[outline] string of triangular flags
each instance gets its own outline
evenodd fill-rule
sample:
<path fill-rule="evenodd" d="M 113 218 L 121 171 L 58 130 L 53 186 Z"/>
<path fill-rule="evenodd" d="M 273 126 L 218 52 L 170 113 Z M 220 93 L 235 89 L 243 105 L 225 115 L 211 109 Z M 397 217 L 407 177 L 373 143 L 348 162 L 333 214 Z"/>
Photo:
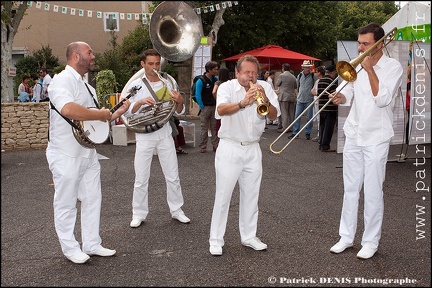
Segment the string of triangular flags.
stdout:
<path fill-rule="evenodd" d="M 60 5 L 56 5 L 49 3 L 41 1 L 27 1 L 27 6 L 31 7 L 35 6 L 36 9 L 42 9 L 46 11 L 50 11 L 64 14 L 77 15 L 83 17 L 86 15 L 87 17 L 92 18 L 94 14 L 96 18 L 100 18 L 109 19 L 107 18 L 116 19 L 118 16 L 120 20 L 141 20 L 139 19 L 147 20 L 151 15 L 151 13 L 132 13 L 112 12 L 94 11 L 86 9 L 74 8 Z M 198 14 L 213 12 L 218 10 L 230 8 L 234 5 L 238 5 L 238 1 L 227 1 L 223 2 L 200 7 L 194 8 L 194 11 Z"/>
<path fill-rule="evenodd" d="M 197 14 L 201 14 L 201 12 L 206 13 L 210 12 L 214 12 L 216 10 L 230 8 L 234 5 L 238 5 L 238 1 L 226 1 L 228 2 L 223 2 L 219 4 L 214 4 L 207 6 L 196 8 L 194 9 Z"/>

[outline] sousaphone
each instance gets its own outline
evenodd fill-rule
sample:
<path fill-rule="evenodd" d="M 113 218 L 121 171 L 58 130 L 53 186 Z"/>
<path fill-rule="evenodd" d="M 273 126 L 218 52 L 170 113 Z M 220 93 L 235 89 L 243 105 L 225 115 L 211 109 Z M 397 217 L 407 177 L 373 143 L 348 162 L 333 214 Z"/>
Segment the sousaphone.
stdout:
<path fill-rule="evenodd" d="M 184 2 L 170 1 L 165 1 L 158 5 L 152 14 L 149 28 L 151 41 L 155 49 L 167 60 L 175 62 L 182 62 L 192 57 L 198 48 L 203 34 L 203 29 L 200 17 L 196 13 L 189 5 Z"/>
<path fill-rule="evenodd" d="M 200 18 L 190 6 L 184 2 L 170 1 L 166 1 L 159 4 L 154 11 L 151 17 L 149 28 L 151 41 L 154 47 L 161 55 L 161 70 L 167 60 L 174 62 L 182 62 L 192 57 L 198 48 L 203 34 L 203 29 Z M 134 115 L 133 118 L 122 115 L 121 119 L 127 128 L 138 133 L 145 133 L 152 132 L 162 127 L 170 119 L 176 108 L 175 101 L 166 101 L 163 103 L 157 103 L 142 110 L 142 115 Z M 143 67 L 129 79 L 121 93 L 121 97 L 125 97 L 128 88 L 131 82 L 144 76 L 145 72 Z M 165 73 L 161 73 L 165 79 L 160 77 L 161 81 L 168 81 L 174 89 L 178 89 L 177 83 L 173 77 Z M 152 113 L 155 117 L 149 117 Z"/>

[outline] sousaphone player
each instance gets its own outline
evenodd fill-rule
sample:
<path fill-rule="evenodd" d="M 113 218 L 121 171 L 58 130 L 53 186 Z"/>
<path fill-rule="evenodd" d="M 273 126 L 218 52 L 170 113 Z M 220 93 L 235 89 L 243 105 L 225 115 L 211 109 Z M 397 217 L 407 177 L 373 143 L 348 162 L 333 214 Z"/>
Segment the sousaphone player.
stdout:
<path fill-rule="evenodd" d="M 167 200 L 171 216 L 181 222 L 186 224 L 191 220 L 186 216 L 181 208 L 184 202 L 179 178 L 177 156 L 174 142 L 172 136 L 172 128 L 168 121 L 167 123 L 153 131 L 147 131 L 144 133 L 137 132 L 135 136 L 136 140 L 136 149 L 134 162 L 135 176 L 132 205 L 132 219 L 130 226 L 134 228 L 138 227 L 146 218 L 149 212 L 148 201 L 148 190 L 151 164 L 155 149 L 156 150 L 165 179 L 167 187 Z M 160 77 L 159 73 L 161 62 L 161 56 L 157 50 L 153 49 L 148 49 L 143 52 L 140 63 L 144 71 L 143 76 L 129 83 L 127 88 L 131 88 L 138 85 L 143 87 L 134 95 L 130 99 L 131 104 L 128 111 L 123 116 L 128 117 L 135 115 L 139 115 L 143 109 L 147 110 L 157 103 L 171 100 L 175 102 L 175 113 L 178 115 L 183 114 L 185 110 L 184 101 L 180 93 L 172 83 Z"/>
<path fill-rule="evenodd" d="M 183 114 L 185 110 L 184 101 L 177 88 L 177 83 L 170 75 L 166 75 L 169 81 L 159 75 L 162 60 L 180 62 L 192 57 L 198 48 L 202 34 L 202 25 L 198 16 L 192 8 L 184 2 L 178 1 L 165 1 L 158 5 L 152 15 L 150 23 L 150 38 L 155 49 L 145 50 L 140 61 L 142 69 L 132 76 L 122 93 L 139 83 L 142 89 L 130 100 L 132 104 L 129 110 L 121 119 L 128 129 L 136 132 L 136 149 L 134 166 L 135 170 L 135 179 L 132 204 L 132 220 L 129 226 L 136 228 L 145 220 L 149 212 L 148 203 L 148 188 L 151 163 L 155 149 L 158 155 L 167 186 L 167 200 L 172 218 L 184 223 L 189 223 L 190 219 L 186 216 L 181 208 L 184 202 L 180 183 L 175 145 L 172 136 L 172 126 L 165 121 L 171 118 L 172 113 Z M 160 103 L 171 103 L 167 105 L 176 109 L 163 109 L 166 113 L 158 113 L 156 106 Z M 147 115 L 155 112 L 154 121 L 147 121 Z M 128 117 L 134 112 L 137 119 Z M 167 115 L 161 117 L 155 114 Z"/>

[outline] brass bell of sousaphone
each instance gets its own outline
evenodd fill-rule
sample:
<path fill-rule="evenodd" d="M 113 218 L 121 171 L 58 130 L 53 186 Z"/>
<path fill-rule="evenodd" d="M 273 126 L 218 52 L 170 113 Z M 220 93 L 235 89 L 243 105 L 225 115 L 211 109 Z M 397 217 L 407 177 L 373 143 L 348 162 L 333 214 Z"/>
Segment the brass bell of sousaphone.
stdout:
<path fill-rule="evenodd" d="M 181 1 L 165 1 L 158 5 L 152 14 L 149 26 L 150 36 L 151 41 L 155 49 L 160 53 L 162 57 L 170 61 L 177 62 L 182 62 L 192 57 L 195 53 L 200 45 L 200 41 L 203 35 L 203 29 L 200 17 L 196 13 L 191 6 Z"/>

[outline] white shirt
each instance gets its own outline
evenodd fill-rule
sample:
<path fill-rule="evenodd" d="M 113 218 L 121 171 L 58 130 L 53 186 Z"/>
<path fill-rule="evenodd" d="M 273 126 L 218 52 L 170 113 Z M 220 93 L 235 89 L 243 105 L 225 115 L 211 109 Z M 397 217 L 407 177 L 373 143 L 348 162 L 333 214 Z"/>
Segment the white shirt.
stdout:
<path fill-rule="evenodd" d="M 41 95 L 41 99 L 44 99 L 46 94 L 47 94 L 47 90 L 49 85 L 50 85 L 52 79 L 50 75 L 48 74 L 47 73 L 43 79 L 42 86 L 43 87 Z"/>
<path fill-rule="evenodd" d="M 86 83 L 79 73 L 74 70 L 71 66 L 67 65 L 64 70 L 53 79 L 50 84 L 48 90 L 50 101 L 60 113 L 65 104 L 72 102 L 87 107 L 95 107 L 95 103 L 91 95 L 86 87 Z M 73 133 L 72 126 L 58 113 L 54 109 L 50 109 L 50 120 L 48 149 L 56 149 L 69 156 L 74 157 L 82 157 L 89 158 L 92 153 L 96 153 L 94 148 L 85 148 L 78 142 Z M 96 97 L 96 91 L 91 85 L 87 84 L 87 85 L 94 97 Z"/>
<path fill-rule="evenodd" d="M 398 61 L 383 55 L 374 67 L 375 72 L 379 80 L 379 90 L 377 96 L 373 97 L 367 73 L 360 65 L 357 68 L 357 77 L 356 81 L 349 83 L 340 91 L 346 98 L 346 102 L 340 106 L 349 106 L 352 99 L 352 106 L 343 128 L 346 137 L 353 141 L 359 146 L 376 145 L 388 141 L 394 136 L 393 126 L 393 113 L 394 101 L 402 82 L 403 67 Z M 344 80 L 338 88 L 337 91 L 346 83 Z"/>
<path fill-rule="evenodd" d="M 40 102 L 41 98 L 42 88 L 41 84 L 37 83 L 33 86 L 33 98 L 35 102 Z"/>
<path fill-rule="evenodd" d="M 23 92 L 26 92 L 26 89 L 23 83 L 20 83 L 17 90 L 18 91 L 18 95 Z"/>
<path fill-rule="evenodd" d="M 217 93 L 216 110 L 215 115 L 216 119 L 221 119 L 221 126 L 218 133 L 219 138 L 223 139 L 224 138 L 239 142 L 248 142 L 259 141 L 260 138 L 265 128 L 266 122 L 266 117 L 262 116 L 257 113 L 257 105 L 256 101 L 252 104 L 230 115 L 220 116 L 217 111 L 217 107 L 222 103 L 237 103 L 243 99 L 244 99 L 246 92 L 245 88 L 239 84 L 237 79 L 232 79 L 221 84 L 218 89 Z M 263 80 L 258 80 L 257 83 L 263 87 L 270 102 L 277 110 L 277 116 L 280 116 L 280 111 L 278 99 L 276 94 L 269 83 Z"/>
<path fill-rule="evenodd" d="M 273 79 L 269 76 L 266 80 L 266 82 L 267 82 L 271 85 L 272 89 L 276 89 L 274 87 Z"/>

